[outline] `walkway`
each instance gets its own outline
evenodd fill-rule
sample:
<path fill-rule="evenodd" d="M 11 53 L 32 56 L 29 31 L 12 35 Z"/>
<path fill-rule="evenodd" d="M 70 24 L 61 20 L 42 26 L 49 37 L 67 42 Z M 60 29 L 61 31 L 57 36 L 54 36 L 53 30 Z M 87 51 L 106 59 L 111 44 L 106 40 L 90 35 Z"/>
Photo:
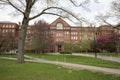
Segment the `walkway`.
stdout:
<path fill-rule="evenodd" d="M 97 55 L 97 58 L 105 60 L 108 60 L 116 62 L 120 62 L 120 57 L 105 56 Z M 93 57 L 94 59 L 95 55 L 91 54 L 88 54 L 84 53 L 86 54 L 78 53 L 72 53 L 72 55 L 76 56 L 80 56 Z M 49 53 L 47 54 L 59 55 L 59 53 Z M 68 54 L 67 53 L 67 55 L 68 55 Z M 71 54 L 70 53 L 70 55 L 71 55 Z"/>
<path fill-rule="evenodd" d="M 97 59 L 98 58 L 105 60 L 108 60 L 118 62 L 120 62 L 120 58 L 118 57 L 106 56 L 97 55 Z M 72 55 L 79 56 L 84 56 L 91 57 L 95 57 L 95 55 L 91 54 L 84 54 L 76 53 L 72 53 Z"/>
<path fill-rule="evenodd" d="M 30 58 L 32 59 L 25 59 L 25 61 L 36 62 L 42 63 L 46 63 L 58 65 L 66 67 L 75 68 L 81 69 L 85 69 L 93 71 L 98 71 L 107 73 L 116 74 L 120 75 L 120 69 L 117 69 L 105 68 L 93 66 L 84 65 L 78 64 L 69 63 L 63 62 L 51 61 L 37 58 L 34 58 L 29 56 L 25 56 L 25 57 Z M 8 59 L 15 60 L 17 59 L 15 58 L 1 57 L 0 58 L 4 59 Z"/>

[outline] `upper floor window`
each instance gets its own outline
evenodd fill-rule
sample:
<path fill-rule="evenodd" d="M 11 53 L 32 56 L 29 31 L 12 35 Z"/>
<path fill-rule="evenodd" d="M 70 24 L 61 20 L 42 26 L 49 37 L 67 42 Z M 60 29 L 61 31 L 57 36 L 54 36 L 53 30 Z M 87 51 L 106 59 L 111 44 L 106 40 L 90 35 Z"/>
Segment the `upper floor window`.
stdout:
<path fill-rule="evenodd" d="M 14 25 L 12 25 L 12 28 L 14 28 Z"/>
<path fill-rule="evenodd" d="M 5 26 L 6 25 L 1 26 L 4 28 Z"/>
<path fill-rule="evenodd" d="M 9 25 L 9 28 L 11 28 L 11 25 Z"/>
<path fill-rule="evenodd" d="M 8 25 L 6 25 L 6 28 L 8 28 Z"/>
<path fill-rule="evenodd" d="M 57 25 L 57 29 L 63 29 L 63 27 L 62 23 L 58 23 Z"/>

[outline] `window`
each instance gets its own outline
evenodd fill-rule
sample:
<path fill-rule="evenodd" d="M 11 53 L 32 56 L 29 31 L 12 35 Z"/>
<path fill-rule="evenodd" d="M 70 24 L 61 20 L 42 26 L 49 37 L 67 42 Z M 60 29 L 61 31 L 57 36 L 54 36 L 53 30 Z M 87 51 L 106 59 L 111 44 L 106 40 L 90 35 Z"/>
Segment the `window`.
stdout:
<path fill-rule="evenodd" d="M 71 39 L 76 40 L 79 38 L 76 36 L 72 36 Z"/>
<path fill-rule="evenodd" d="M 67 31 L 64 32 L 65 35 L 70 33 Z"/>
<path fill-rule="evenodd" d="M 54 31 L 51 31 L 51 35 L 54 35 Z"/>
<path fill-rule="evenodd" d="M 79 33 L 75 32 L 71 32 L 72 35 L 77 35 Z"/>
<path fill-rule="evenodd" d="M 63 27 L 62 23 L 58 23 L 57 25 L 57 29 L 63 29 Z"/>
<path fill-rule="evenodd" d="M 50 29 L 57 29 L 54 27 L 50 27 Z"/>
<path fill-rule="evenodd" d="M 11 25 L 9 25 L 9 28 L 11 28 Z"/>
<path fill-rule="evenodd" d="M 3 30 L 3 34 L 5 32 L 4 28 Z"/>
<path fill-rule="evenodd" d="M 64 29 L 71 29 L 68 27 L 64 27 Z"/>
<path fill-rule="evenodd" d="M 14 25 L 12 25 L 12 28 L 14 28 Z"/>
<path fill-rule="evenodd" d="M 56 36 L 59 37 L 63 35 L 61 33 L 57 33 Z"/>
<path fill-rule="evenodd" d="M 64 40 L 60 38 L 56 38 L 56 41 L 62 41 Z"/>
<path fill-rule="evenodd" d="M 8 30 L 5 31 L 8 32 Z"/>
<path fill-rule="evenodd" d="M 6 28 L 8 28 L 8 25 L 6 25 Z"/>
<path fill-rule="evenodd" d="M 1 26 L 4 28 L 5 26 L 6 25 Z"/>
<path fill-rule="evenodd" d="M 14 30 L 11 31 L 14 32 Z"/>

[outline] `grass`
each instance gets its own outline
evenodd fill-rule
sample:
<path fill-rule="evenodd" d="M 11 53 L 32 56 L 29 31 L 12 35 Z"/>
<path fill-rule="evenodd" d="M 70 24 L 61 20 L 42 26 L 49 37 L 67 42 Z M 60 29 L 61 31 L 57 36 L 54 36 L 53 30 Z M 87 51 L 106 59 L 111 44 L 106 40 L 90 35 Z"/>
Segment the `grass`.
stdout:
<path fill-rule="evenodd" d="M 0 54 L 0 57 L 9 57 L 16 58 L 18 56 L 15 54 Z"/>
<path fill-rule="evenodd" d="M 35 57 L 44 59 L 49 60 L 62 62 L 66 62 L 80 64 L 88 65 L 101 67 L 114 68 L 120 69 L 120 63 L 116 62 L 109 61 L 100 59 L 97 59 L 89 57 L 78 56 L 66 55 L 53 55 L 49 54 L 51 55 L 47 54 L 44 55 L 40 54 L 28 54 L 30 53 L 26 54 L 34 57 Z M 15 58 L 16 56 L 16 54 L 3 54 L 1 55 L 0 56 L 1 57 L 11 57 Z M 27 57 L 26 59 L 28 59 Z"/>
<path fill-rule="evenodd" d="M 120 57 L 120 52 L 118 55 L 115 53 L 98 53 L 98 55 L 108 56 L 115 57 Z"/>
<path fill-rule="evenodd" d="M 0 80 L 119 80 L 120 78 L 120 76 L 110 74 L 106 74 L 99 72 L 93 72 L 85 70 L 79 70 L 67 69 L 63 67 L 57 65 L 47 64 L 39 63 L 27 62 L 24 64 L 16 64 L 15 61 L 9 60 L 0 59 Z"/>
<path fill-rule="evenodd" d="M 120 52 L 118 55 L 115 53 L 97 53 L 97 55 L 105 56 L 114 57 L 120 57 Z M 94 53 L 80 53 L 83 54 L 89 54 L 94 55 Z"/>
<path fill-rule="evenodd" d="M 38 54 L 26 54 L 34 57 L 50 60 L 55 61 L 65 62 L 74 63 L 88 65 L 96 66 L 101 67 L 114 68 L 116 68 L 120 69 L 120 63 L 116 62 L 110 61 L 99 59 L 88 57 L 80 56 L 66 55 L 54 55 L 44 54 L 46 55 Z"/>

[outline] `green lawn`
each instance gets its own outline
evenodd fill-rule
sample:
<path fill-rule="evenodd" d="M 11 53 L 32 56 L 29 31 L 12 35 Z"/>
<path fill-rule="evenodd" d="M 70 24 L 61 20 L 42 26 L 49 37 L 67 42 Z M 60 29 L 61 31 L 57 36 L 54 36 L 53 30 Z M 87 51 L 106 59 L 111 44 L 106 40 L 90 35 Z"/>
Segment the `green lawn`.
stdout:
<path fill-rule="evenodd" d="M 24 64 L 16 64 L 15 61 L 9 60 L 0 59 L 0 80 L 119 80 L 120 78 L 120 76 L 110 74 L 106 74 L 99 72 L 93 72 L 85 70 L 79 70 L 67 69 L 56 65 L 48 64 L 39 63 L 27 62 Z"/>
<path fill-rule="evenodd" d="M 18 56 L 15 54 L 0 54 L 0 57 L 9 57 L 16 58 Z"/>
<path fill-rule="evenodd" d="M 120 52 L 118 55 L 115 53 L 97 53 L 97 55 L 105 56 L 116 57 L 120 57 Z M 94 55 L 94 53 L 80 53 L 83 54 L 89 54 Z"/>
<path fill-rule="evenodd" d="M 98 53 L 98 55 L 108 56 L 115 57 L 120 57 L 120 52 L 118 55 L 115 53 Z"/>
<path fill-rule="evenodd" d="M 120 69 L 120 63 L 116 62 L 109 61 L 100 59 L 97 59 L 89 57 L 78 56 L 68 55 L 51 55 L 47 54 L 43 55 L 39 54 L 26 54 L 28 55 L 39 58 L 50 60 L 56 61 L 67 62 L 81 64 L 89 65 L 96 66 L 105 67 L 112 68 L 116 68 Z"/>

